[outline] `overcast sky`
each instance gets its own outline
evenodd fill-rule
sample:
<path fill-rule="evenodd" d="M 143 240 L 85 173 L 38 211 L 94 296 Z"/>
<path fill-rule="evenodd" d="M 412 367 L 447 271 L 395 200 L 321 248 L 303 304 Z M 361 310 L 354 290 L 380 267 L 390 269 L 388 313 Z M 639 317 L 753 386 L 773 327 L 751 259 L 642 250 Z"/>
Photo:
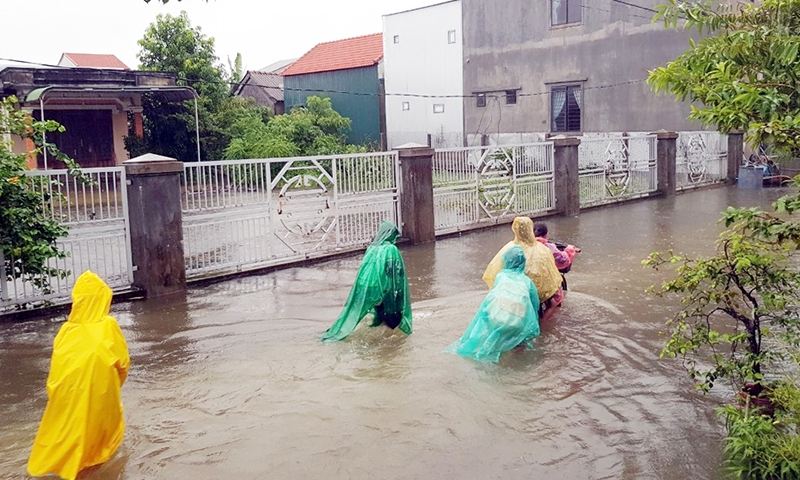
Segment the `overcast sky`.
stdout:
<path fill-rule="evenodd" d="M 233 59 L 237 52 L 242 54 L 245 69 L 258 69 L 277 61 L 300 56 L 318 43 L 362 35 L 382 32 L 382 15 L 438 3 L 442 0 L 207 0 L 170 0 L 166 6 L 156 0 L 146 3 L 142 0 L 0 0 L 4 18 L 0 33 L 0 58 L 56 64 L 63 52 L 114 54 L 131 68 L 137 68 L 139 47 L 137 42 L 160 12 L 176 15 L 182 10 L 186 11 L 194 27 L 199 26 L 204 34 L 214 38 L 217 56 L 227 65 L 227 57 Z"/>

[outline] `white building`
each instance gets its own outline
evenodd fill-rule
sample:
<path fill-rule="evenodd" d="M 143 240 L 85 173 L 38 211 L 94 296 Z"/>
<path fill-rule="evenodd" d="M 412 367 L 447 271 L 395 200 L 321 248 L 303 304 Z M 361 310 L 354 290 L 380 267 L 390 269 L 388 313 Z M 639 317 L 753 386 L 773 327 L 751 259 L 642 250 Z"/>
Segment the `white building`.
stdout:
<path fill-rule="evenodd" d="M 432 147 L 455 147 L 463 145 L 463 56 L 461 0 L 454 0 L 446 2 L 383 16 L 383 45 L 384 59 L 386 126 L 388 148 L 411 142 L 427 144 L 429 134 Z"/>

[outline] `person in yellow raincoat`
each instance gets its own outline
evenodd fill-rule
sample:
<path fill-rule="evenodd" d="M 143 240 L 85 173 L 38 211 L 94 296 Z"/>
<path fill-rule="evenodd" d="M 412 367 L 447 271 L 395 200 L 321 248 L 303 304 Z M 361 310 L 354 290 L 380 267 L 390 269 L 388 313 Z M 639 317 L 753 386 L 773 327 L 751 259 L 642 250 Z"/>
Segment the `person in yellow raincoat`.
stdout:
<path fill-rule="evenodd" d="M 544 245 L 537 241 L 534 232 L 534 222 L 528 217 L 516 217 L 511 225 L 516 239 L 507 243 L 495 256 L 487 267 L 483 275 L 483 279 L 491 290 L 493 286 L 495 278 L 503 268 L 503 256 L 505 252 L 515 245 L 520 245 L 526 257 L 525 273 L 534 283 L 537 289 L 542 312 L 540 317 L 543 322 L 548 320 L 554 312 L 554 307 L 559 304 L 564 295 L 561 288 L 562 278 L 555 263 L 552 252 Z"/>
<path fill-rule="evenodd" d="M 55 475 L 68 480 L 73 480 L 82 469 L 105 462 L 112 457 L 122 442 L 124 431 L 123 408 L 120 389 L 127 376 L 130 361 L 126 342 L 115 319 L 109 315 L 112 291 L 100 277 L 91 271 L 86 271 L 77 279 L 72 292 L 72 309 L 68 319 L 55 338 L 47 384 L 48 401 L 32 449 L 27 468 L 31 476 Z"/>

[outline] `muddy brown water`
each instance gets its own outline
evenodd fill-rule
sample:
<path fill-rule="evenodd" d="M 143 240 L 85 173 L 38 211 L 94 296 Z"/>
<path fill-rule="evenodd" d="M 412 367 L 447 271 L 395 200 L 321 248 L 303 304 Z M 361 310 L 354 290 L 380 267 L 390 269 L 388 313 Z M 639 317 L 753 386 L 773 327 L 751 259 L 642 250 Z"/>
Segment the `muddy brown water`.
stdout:
<path fill-rule="evenodd" d="M 408 479 L 446 478 L 505 479 L 723 479 L 720 467 L 722 427 L 712 410 L 728 392 L 723 390 L 708 398 L 695 394 L 678 361 L 658 360 L 662 323 L 676 305 L 675 299 L 655 299 L 643 291 L 666 276 L 642 268 L 639 261 L 652 251 L 670 248 L 693 253 L 708 253 L 719 230 L 719 212 L 729 205 L 769 205 L 781 190 L 750 191 L 726 187 L 587 211 L 576 217 L 548 219 L 551 237 L 583 247 L 568 278 L 570 289 L 565 305 L 536 341 L 534 350 L 507 353 L 498 365 L 480 365 L 442 351 L 462 334 L 486 291 L 479 277 L 493 254 L 513 236 L 508 225 L 443 239 L 435 244 L 403 248 L 414 304 L 414 334 L 408 337 L 381 329 L 359 328 L 347 341 L 326 346 L 316 339 L 338 314 L 359 266 L 361 255 L 194 288 L 179 299 L 113 304 L 112 309 L 128 341 L 133 365 L 123 391 L 127 429 L 123 446 L 110 462 L 82 473 L 80 479 L 359 478 Z M 45 384 L 53 339 L 64 317 L 0 325 L 0 478 L 25 478 L 25 463 L 46 401 Z"/>

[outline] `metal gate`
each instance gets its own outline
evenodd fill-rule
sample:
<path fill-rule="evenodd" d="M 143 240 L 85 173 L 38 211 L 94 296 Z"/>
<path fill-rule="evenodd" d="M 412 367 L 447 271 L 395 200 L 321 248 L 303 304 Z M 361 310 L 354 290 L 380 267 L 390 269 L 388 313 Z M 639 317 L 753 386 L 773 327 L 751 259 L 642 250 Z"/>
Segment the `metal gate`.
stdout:
<path fill-rule="evenodd" d="M 548 212 L 555 208 L 554 171 L 554 147 L 552 142 L 541 142 L 530 144 L 437 149 L 433 161 L 433 178 L 435 234 L 440 235 L 505 221 L 511 221 L 514 216 Z"/>
<path fill-rule="evenodd" d="M 400 225 L 398 186 L 399 165 L 397 152 L 332 156 L 219 161 L 184 164 L 183 189 L 183 227 L 186 274 L 189 279 L 254 269 L 319 257 L 362 248 L 371 241 L 381 221 L 385 219 Z"/>
<path fill-rule="evenodd" d="M 125 169 L 121 167 L 85 168 L 80 170 L 91 181 L 81 182 L 64 170 L 29 171 L 25 174 L 32 177 L 44 194 L 53 200 L 42 202 L 46 215 L 68 228 L 68 235 L 58 240 L 57 245 L 69 255 L 63 259 L 50 259 L 47 263 L 47 268 L 56 268 L 65 272 L 65 276 L 54 276 L 49 279 L 49 288 L 37 288 L 27 281 L 23 281 L 25 270 L 19 270 L 13 275 L 5 270 L 5 264 L 0 251 L 0 311 L 24 304 L 34 304 L 68 298 L 76 278 L 86 270 L 92 270 L 105 280 L 111 288 L 116 290 L 130 288 L 133 281 L 133 273 Z"/>

